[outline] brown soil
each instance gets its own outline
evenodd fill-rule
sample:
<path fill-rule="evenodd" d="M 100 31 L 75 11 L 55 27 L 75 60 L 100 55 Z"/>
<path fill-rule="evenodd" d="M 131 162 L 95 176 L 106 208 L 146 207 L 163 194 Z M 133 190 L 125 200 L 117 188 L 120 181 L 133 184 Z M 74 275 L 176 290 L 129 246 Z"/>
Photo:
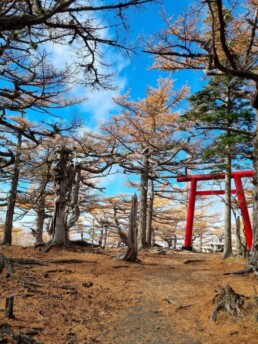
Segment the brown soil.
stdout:
<path fill-rule="evenodd" d="M 48 263 L 44 266 L 14 264 L 14 279 L 7 278 L 5 269 L 0 275 L 0 324 L 6 323 L 12 326 L 13 331 L 27 333 L 37 329 L 34 339 L 46 344 L 104 343 L 117 344 L 153 344 L 178 343 L 183 344 L 258 343 L 258 310 L 255 297 L 258 284 L 258 278 L 255 274 L 245 275 L 222 275 L 225 272 L 243 269 L 245 262 L 235 257 L 223 262 L 219 254 L 204 254 L 185 252 L 170 252 L 164 255 L 149 251 L 140 254 L 141 264 L 135 264 L 116 261 L 112 257 L 117 251 L 88 250 L 83 252 L 52 249 L 48 254 L 31 248 L 2 247 L 1 252 L 8 258 L 31 258 Z M 250 297 L 245 302 L 239 318 L 235 319 L 224 311 L 219 312 L 217 322 L 212 322 L 209 318 L 214 308 L 212 301 L 216 293 L 226 284 L 230 284 L 237 293 Z M 5 297 L 11 294 L 15 295 L 14 308 L 15 320 L 8 320 L 4 317 Z M 55 262 L 61 259 L 78 259 L 81 263 Z M 0 343 L 7 343 L 2 340 L 0 335 Z M 186 260 L 190 260 L 189 264 L 184 264 Z"/>

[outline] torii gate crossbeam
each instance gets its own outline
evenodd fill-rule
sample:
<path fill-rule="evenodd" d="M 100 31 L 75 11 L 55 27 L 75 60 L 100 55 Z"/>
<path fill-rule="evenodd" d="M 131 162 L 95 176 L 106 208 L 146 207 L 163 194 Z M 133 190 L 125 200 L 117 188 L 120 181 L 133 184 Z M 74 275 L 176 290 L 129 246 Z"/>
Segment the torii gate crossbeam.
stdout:
<path fill-rule="evenodd" d="M 225 191 L 221 190 L 217 190 L 197 191 L 197 185 L 198 181 L 210 180 L 225 179 L 225 173 L 218 173 L 214 174 L 195 175 L 187 176 L 182 176 L 177 178 L 177 182 L 191 182 L 189 197 L 189 201 L 187 215 L 185 236 L 185 240 L 183 248 L 187 250 L 192 250 L 192 236 L 194 217 L 195 206 L 196 196 L 217 195 L 225 194 Z M 255 173 L 251 170 L 246 171 L 237 171 L 231 173 L 231 178 L 234 178 L 236 189 L 231 191 L 232 194 L 237 194 L 238 202 L 240 208 L 244 223 L 244 231 L 246 239 L 247 247 L 250 251 L 252 246 L 252 230 L 251 223 L 248 211 L 247 204 L 243 187 L 241 177 L 253 177 Z"/>

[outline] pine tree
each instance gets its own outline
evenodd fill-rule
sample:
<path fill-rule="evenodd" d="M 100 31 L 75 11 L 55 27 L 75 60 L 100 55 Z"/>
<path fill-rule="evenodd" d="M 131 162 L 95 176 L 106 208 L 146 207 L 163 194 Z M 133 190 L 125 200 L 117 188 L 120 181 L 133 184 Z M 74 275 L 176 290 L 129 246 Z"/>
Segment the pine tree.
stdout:
<path fill-rule="evenodd" d="M 216 76 L 210 79 L 209 84 L 200 91 L 189 98 L 191 109 L 183 116 L 188 119 L 194 120 L 196 126 L 205 131 L 209 130 L 213 131 L 214 138 L 207 149 L 203 153 L 203 158 L 210 161 L 211 160 L 215 162 L 216 169 L 221 170 L 225 172 L 225 221 L 224 228 L 225 242 L 223 258 L 226 258 L 232 254 L 231 229 L 231 174 L 232 166 L 244 158 L 251 158 L 252 152 L 252 143 L 250 137 L 255 125 L 255 114 L 247 97 L 243 81 L 231 76 Z"/>

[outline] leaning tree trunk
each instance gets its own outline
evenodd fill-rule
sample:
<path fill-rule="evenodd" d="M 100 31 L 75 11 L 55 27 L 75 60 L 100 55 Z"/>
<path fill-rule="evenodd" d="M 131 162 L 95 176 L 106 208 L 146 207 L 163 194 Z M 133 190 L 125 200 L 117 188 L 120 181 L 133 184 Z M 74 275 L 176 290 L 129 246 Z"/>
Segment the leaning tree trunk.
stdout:
<path fill-rule="evenodd" d="M 131 204 L 131 208 L 129 220 L 128 241 L 128 246 L 124 256 L 123 256 L 122 260 L 127 261 L 135 262 L 137 259 L 138 253 L 137 226 L 137 197 L 135 194 L 132 198 Z"/>
<path fill-rule="evenodd" d="M 146 153 L 144 156 L 142 171 L 141 173 L 140 192 L 140 202 L 139 221 L 138 242 L 138 248 L 140 249 L 144 246 L 146 245 L 146 241 L 147 221 L 147 203 L 148 185 L 149 161 L 149 157 Z"/>
<path fill-rule="evenodd" d="M 8 199 L 7 209 L 6 214 L 4 226 L 4 235 L 3 244 L 7 245 L 11 245 L 12 243 L 12 235 L 13 221 L 15 206 L 17 198 L 17 193 L 19 178 L 20 163 L 21 153 L 22 140 L 22 136 L 19 132 L 18 137 L 18 139 L 16 149 L 16 153 L 13 173 L 11 181 L 11 187 Z"/>

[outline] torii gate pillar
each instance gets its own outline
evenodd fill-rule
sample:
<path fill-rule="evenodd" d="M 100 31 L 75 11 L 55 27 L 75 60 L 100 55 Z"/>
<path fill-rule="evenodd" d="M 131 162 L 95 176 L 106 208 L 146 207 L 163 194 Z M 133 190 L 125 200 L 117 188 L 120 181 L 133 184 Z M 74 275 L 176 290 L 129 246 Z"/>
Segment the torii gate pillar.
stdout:
<path fill-rule="evenodd" d="M 184 244 L 183 249 L 188 250 L 192 250 L 192 235 L 193 227 L 196 196 L 218 195 L 225 194 L 225 191 L 221 190 L 217 190 L 197 191 L 197 182 L 199 181 L 206 180 L 225 179 L 225 173 L 216 173 L 218 174 L 195 175 L 178 177 L 177 180 L 179 182 L 191 182 L 187 215 L 185 236 L 185 240 Z M 254 172 L 250 170 L 246 171 L 231 172 L 231 178 L 234 178 L 236 189 L 231 191 L 232 194 L 237 194 L 238 202 L 241 213 L 243 218 L 244 226 L 244 231 L 246 239 L 247 247 L 250 251 L 252 246 L 252 229 L 249 215 L 244 191 L 241 178 L 244 177 L 253 177 Z"/>

